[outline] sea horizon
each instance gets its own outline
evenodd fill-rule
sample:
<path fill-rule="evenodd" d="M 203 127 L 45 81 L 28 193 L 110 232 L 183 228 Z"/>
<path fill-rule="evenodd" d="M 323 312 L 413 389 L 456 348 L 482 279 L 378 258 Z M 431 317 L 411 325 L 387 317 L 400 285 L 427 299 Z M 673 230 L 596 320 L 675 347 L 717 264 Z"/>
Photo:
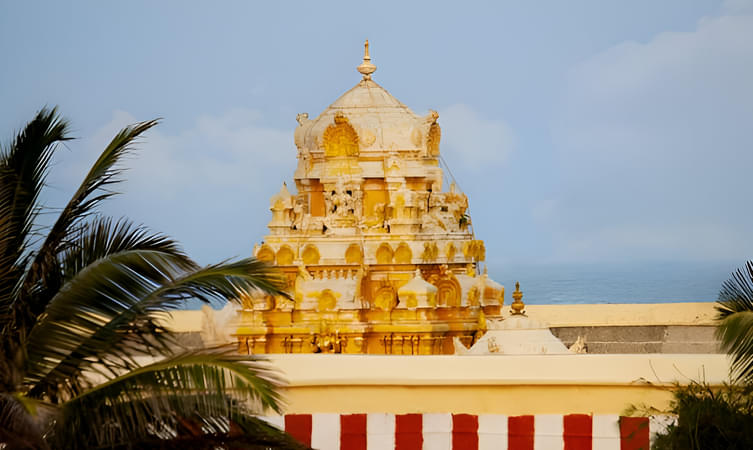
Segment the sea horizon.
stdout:
<path fill-rule="evenodd" d="M 505 286 L 505 304 L 509 304 L 516 281 L 520 282 L 524 302 L 528 304 L 584 304 L 716 302 L 722 283 L 731 277 L 733 272 L 744 265 L 746 261 L 652 261 L 646 262 L 554 263 L 488 264 L 489 276 Z"/>

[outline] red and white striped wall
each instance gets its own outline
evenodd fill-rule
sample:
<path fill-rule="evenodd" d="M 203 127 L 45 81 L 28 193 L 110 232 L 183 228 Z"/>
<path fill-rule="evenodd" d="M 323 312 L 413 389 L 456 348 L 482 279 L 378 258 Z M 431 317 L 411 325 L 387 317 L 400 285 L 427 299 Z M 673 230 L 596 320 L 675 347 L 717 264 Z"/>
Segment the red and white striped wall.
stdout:
<path fill-rule="evenodd" d="M 666 416 L 647 418 L 576 414 L 564 415 L 526 415 L 520 416 L 453 414 L 396 414 L 371 413 L 367 414 L 298 414 L 264 417 L 266 421 L 286 431 L 303 443 L 320 450 L 515 450 L 548 450 L 553 449 L 576 450 L 648 450 L 652 437 L 659 431 L 663 430 L 670 418 Z"/>

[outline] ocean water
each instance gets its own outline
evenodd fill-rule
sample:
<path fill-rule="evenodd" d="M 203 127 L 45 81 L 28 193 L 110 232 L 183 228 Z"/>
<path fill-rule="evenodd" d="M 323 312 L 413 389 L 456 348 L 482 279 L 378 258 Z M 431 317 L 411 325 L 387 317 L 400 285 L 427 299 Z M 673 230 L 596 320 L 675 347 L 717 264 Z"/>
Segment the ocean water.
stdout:
<path fill-rule="evenodd" d="M 558 264 L 488 264 L 489 276 L 505 286 L 505 305 L 512 303 L 511 295 L 514 290 L 516 281 L 520 282 L 525 304 L 583 304 L 638 303 L 715 302 L 722 284 L 738 268 L 743 266 L 744 261 L 736 262 L 668 262 L 584 264 L 580 263 Z M 188 302 L 186 309 L 200 309 L 201 303 L 197 300 Z M 214 308 L 221 308 L 222 304 L 216 304 Z"/>
<path fill-rule="evenodd" d="M 500 265 L 488 264 L 489 275 L 505 286 L 505 303 L 509 304 L 516 280 L 520 282 L 524 303 L 531 304 L 657 303 L 688 302 L 715 302 L 723 282 L 729 278 L 732 272 L 743 265 L 745 261 L 735 262 L 673 262 L 582 264 L 544 264 Z"/>

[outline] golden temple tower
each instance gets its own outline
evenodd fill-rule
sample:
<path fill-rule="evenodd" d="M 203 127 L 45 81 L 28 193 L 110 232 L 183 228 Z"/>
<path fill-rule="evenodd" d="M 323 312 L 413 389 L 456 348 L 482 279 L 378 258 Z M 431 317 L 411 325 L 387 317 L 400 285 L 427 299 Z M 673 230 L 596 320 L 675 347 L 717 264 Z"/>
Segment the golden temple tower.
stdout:
<path fill-rule="evenodd" d="M 442 190 L 443 172 L 439 166 L 441 133 L 436 110 L 420 117 L 370 78 L 377 68 L 371 62 L 367 40 L 363 62 L 357 68 L 363 79 L 312 120 L 304 113 L 298 115 L 294 138 L 298 153 L 298 165 L 294 175 L 296 192 L 291 194 L 286 185 L 269 201 L 272 218 L 268 225 L 270 233 L 254 250 L 255 256 L 278 267 L 285 274 L 292 300 L 265 296 L 245 299 L 237 335 L 243 352 L 257 353 L 301 353 L 320 352 L 392 354 L 440 354 L 453 352 L 453 336 L 468 346 L 484 332 L 484 318 L 499 318 L 505 289 L 479 270 L 478 263 L 485 260 L 484 242 L 473 237 L 466 196 L 452 183 L 446 191 Z"/>

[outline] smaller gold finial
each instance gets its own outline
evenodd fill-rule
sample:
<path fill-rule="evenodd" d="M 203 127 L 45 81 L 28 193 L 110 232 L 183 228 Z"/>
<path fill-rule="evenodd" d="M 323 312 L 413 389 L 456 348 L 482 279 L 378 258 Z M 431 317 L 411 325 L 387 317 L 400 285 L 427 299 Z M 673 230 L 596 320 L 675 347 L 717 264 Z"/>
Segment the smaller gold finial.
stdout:
<path fill-rule="evenodd" d="M 516 282 L 515 289 L 512 295 L 514 301 L 511 305 L 511 311 L 510 311 L 512 315 L 525 315 L 525 310 L 524 312 L 525 305 L 522 301 L 523 294 L 520 290 L 519 282 Z"/>
<path fill-rule="evenodd" d="M 357 70 L 363 75 L 363 79 L 367 80 L 371 79 L 371 74 L 376 71 L 376 66 L 371 63 L 371 58 L 369 54 L 369 43 L 366 39 L 364 46 L 364 55 L 362 64 L 357 67 Z"/>

